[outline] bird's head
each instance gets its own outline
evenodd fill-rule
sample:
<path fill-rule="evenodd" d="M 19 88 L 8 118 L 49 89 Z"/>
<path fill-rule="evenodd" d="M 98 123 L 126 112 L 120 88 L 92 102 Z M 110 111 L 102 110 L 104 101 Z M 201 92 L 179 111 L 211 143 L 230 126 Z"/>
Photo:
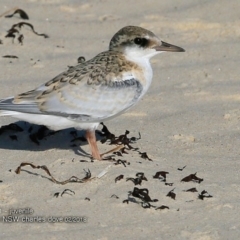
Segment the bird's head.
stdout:
<path fill-rule="evenodd" d="M 122 53 L 130 57 L 144 57 L 148 59 L 161 52 L 167 51 L 170 52 L 182 52 L 186 51 L 182 48 L 162 41 L 152 32 L 140 27 L 132 26 L 128 26 L 119 30 L 113 37 L 110 42 L 109 49 L 111 51 L 117 51 Z"/>

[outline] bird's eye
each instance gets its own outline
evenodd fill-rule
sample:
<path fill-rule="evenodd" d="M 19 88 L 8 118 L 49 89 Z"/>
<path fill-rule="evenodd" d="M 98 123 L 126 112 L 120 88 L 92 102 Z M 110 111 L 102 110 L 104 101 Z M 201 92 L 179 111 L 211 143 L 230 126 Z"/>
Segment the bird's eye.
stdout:
<path fill-rule="evenodd" d="M 142 39 L 140 38 L 135 38 L 134 41 L 135 44 L 140 45 L 141 45 L 142 41 Z"/>
<path fill-rule="evenodd" d="M 135 38 L 134 41 L 134 43 L 142 47 L 146 46 L 148 41 L 146 38 Z"/>

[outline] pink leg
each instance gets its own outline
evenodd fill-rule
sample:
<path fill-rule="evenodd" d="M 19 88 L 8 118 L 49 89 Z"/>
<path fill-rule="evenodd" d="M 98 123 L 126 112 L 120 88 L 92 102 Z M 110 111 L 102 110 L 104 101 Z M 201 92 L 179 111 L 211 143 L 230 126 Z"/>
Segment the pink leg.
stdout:
<path fill-rule="evenodd" d="M 88 142 L 90 146 L 92 152 L 92 156 L 93 158 L 98 160 L 102 160 L 102 159 L 99 152 L 96 140 L 95 131 L 87 130 L 86 133 L 86 135 L 85 135 Z"/>

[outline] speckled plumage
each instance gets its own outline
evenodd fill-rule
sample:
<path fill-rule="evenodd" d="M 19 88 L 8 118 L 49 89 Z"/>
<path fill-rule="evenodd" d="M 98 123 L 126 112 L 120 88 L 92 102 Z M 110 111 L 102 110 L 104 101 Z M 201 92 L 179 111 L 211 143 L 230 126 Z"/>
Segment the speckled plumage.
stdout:
<path fill-rule="evenodd" d="M 20 94 L 16 96 L 0 100 L 0 115 L 8 115 L 37 124 L 42 124 L 52 129 L 57 130 L 72 127 L 87 130 L 87 138 L 92 149 L 92 156 L 100 160 L 101 158 L 96 145 L 95 135 L 92 134 L 98 126 L 99 122 L 107 120 L 116 116 L 122 113 L 137 103 L 141 97 L 145 94 L 151 84 L 152 76 L 152 71 L 149 60 L 153 56 L 162 51 L 171 51 L 180 52 L 184 49 L 163 42 L 151 32 L 140 27 L 128 26 L 118 31 L 113 37 L 110 42 L 108 51 L 102 52 L 92 59 L 72 67 L 36 89 Z"/>
<path fill-rule="evenodd" d="M 91 122 L 102 121 L 117 114 L 134 104 L 142 93 L 142 85 L 136 77 L 142 72 L 138 65 L 126 60 L 122 54 L 118 52 L 111 51 L 101 53 L 92 59 L 69 69 L 35 90 L 16 96 L 13 101 L 16 105 L 21 103 L 25 104 L 26 101 L 30 103 L 29 108 L 25 107 L 22 111 L 31 113 L 61 116 L 73 118 L 73 114 L 78 120 Z M 92 107 L 84 110 L 84 106 L 88 103 L 91 102 Z M 66 92 L 71 93 L 75 95 L 73 99 L 66 95 Z M 112 100 L 115 96 L 115 105 L 107 102 Z M 100 106 L 100 105 L 109 107 L 105 112 Z M 80 100 L 81 105 L 75 103 Z M 124 75 L 128 77 L 124 81 Z M 99 108 L 102 114 L 98 114 Z M 119 96 L 118 102 L 117 102 L 117 96 Z M 104 99 L 100 97 L 104 95 Z M 118 107 L 115 106 L 116 102 Z"/>

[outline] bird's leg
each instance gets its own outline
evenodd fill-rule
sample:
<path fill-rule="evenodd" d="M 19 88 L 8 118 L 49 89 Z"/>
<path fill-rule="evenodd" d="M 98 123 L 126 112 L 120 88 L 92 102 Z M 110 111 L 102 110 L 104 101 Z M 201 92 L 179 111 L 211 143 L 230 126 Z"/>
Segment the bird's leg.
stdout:
<path fill-rule="evenodd" d="M 95 131 L 89 130 L 87 130 L 85 135 L 88 142 L 90 146 L 92 152 L 92 156 L 93 158 L 98 160 L 102 160 L 102 157 L 107 154 L 117 151 L 118 151 L 125 147 L 124 146 L 123 144 L 116 147 L 111 150 L 101 154 L 99 152 L 97 144 L 96 139 Z"/>
<path fill-rule="evenodd" d="M 118 151 L 124 148 L 124 145 L 122 144 L 104 153 L 100 154 L 101 158 L 102 157 L 107 154 Z"/>
<path fill-rule="evenodd" d="M 96 140 L 95 130 L 87 130 L 86 133 L 86 138 L 91 148 L 92 153 L 92 157 L 95 159 L 99 160 L 103 160 L 102 159 L 99 152 Z"/>

